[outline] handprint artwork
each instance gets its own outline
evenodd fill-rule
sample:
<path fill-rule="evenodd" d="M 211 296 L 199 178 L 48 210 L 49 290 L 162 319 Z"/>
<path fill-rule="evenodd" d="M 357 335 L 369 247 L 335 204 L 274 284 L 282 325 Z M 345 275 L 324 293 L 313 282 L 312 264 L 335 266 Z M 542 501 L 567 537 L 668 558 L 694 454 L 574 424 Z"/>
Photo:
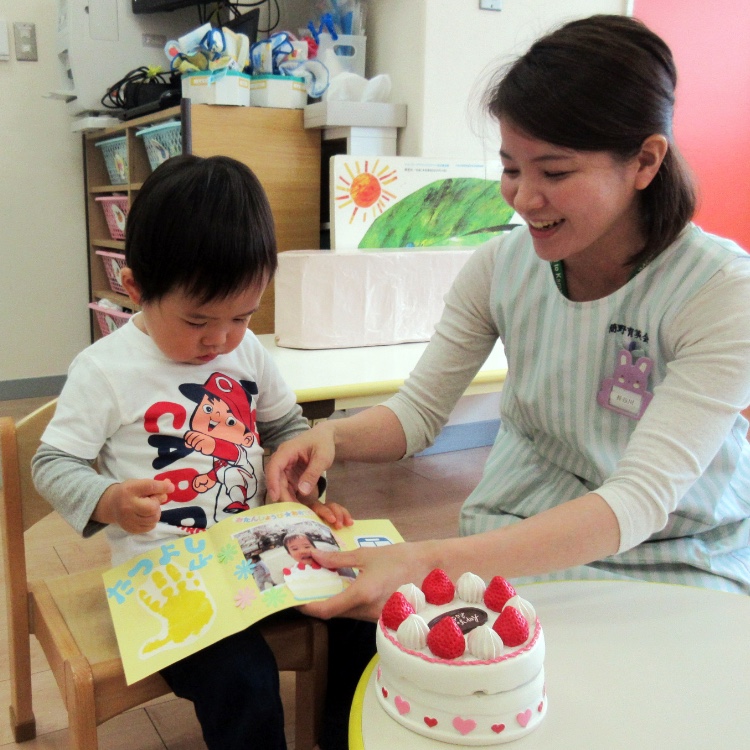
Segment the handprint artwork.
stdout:
<path fill-rule="evenodd" d="M 153 570 L 143 588 L 138 591 L 138 599 L 145 608 L 161 621 L 162 626 L 161 633 L 142 644 L 139 655 L 143 658 L 150 656 L 162 650 L 188 644 L 196 640 L 212 625 L 216 612 L 216 606 L 203 581 L 197 571 L 186 570 L 171 562 Z"/>

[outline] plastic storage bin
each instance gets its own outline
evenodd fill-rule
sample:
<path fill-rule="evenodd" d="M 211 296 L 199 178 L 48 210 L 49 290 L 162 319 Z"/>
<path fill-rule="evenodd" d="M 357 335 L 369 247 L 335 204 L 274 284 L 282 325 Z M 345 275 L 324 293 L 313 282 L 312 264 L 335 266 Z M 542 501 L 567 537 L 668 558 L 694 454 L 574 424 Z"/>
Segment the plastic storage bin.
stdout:
<path fill-rule="evenodd" d="M 88 307 L 95 313 L 101 333 L 105 336 L 124 325 L 132 315 L 132 313 L 111 309 L 100 305 L 96 303 L 89 303 Z"/>
<path fill-rule="evenodd" d="M 170 121 L 145 128 L 136 133 L 137 137 L 142 138 L 152 171 L 156 169 L 159 165 L 168 159 L 182 153 L 182 136 L 181 121 Z"/>
<path fill-rule="evenodd" d="M 120 274 L 121 269 L 125 264 L 125 254 L 99 250 L 95 253 L 102 258 L 103 265 L 111 288 L 114 291 L 123 294 L 127 294 L 126 289 L 122 286 Z"/>
<path fill-rule="evenodd" d="M 125 228 L 129 205 L 127 195 L 97 196 L 95 200 L 100 203 L 103 209 L 111 237 L 116 240 L 125 239 Z"/>
<path fill-rule="evenodd" d="M 343 72 L 350 72 L 365 77 L 366 42 L 366 36 L 340 35 L 334 41 L 330 34 L 321 33 L 316 57 L 329 69 L 331 78 Z"/>
<path fill-rule="evenodd" d="M 307 93 L 304 78 L 280 75 L 260 74 L 262 75 L 253 75 L 250 85 L 250 102 L 251 106 L 279 108 L 303 109 L 307 102 Z"/>
<path fill-rule="evenodd" d="M 111 184 L 125 184 L 128 180 L 128 168 L 127 139 L 124 137 L 117 137 L 101 141 L 95 144 L 102 152 Z"/>

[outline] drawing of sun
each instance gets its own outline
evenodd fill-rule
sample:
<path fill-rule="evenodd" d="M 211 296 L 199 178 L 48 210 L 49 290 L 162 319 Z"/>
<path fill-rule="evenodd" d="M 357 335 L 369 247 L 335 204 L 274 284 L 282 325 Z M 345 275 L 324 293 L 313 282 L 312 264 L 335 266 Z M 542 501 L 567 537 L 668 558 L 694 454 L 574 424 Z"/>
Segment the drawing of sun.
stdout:
<path fill-rule="evenodd" d="M 398 179 L 397 171 L 386 165 L 381 167 L 379 158 L 373 163 L 371 169 L 369 160 L 364 160 L 364 168 L 360 167 L 359 161 L 355 162 L 355 172 L 347 162 L 344 165 L 349 176 L 339 175 L 338 182 L 335 186 L 335 199 L 338 210 L 354 205 L 349 221 L 351 225 L 359 212 L 363 222 L 368 220 L 368 211 L 372 210 L 372 218 L 382 213 L 385 209 L 388 202 L 397 198 L 396 194 L 385 189 L 385 186 L 390 185 Z"/>

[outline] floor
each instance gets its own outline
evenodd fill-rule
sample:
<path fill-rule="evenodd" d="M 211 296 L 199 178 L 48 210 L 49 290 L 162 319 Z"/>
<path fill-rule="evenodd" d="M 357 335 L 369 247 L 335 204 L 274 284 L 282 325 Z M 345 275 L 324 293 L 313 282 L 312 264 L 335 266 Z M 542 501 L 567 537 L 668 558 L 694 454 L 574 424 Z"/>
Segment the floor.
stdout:
<path fill-rule="evenodd" d="M 356 518 L 390 518 L 406 540 L 447 537 L 455 533 L 460 504 L 479 480 L 489 447 L 403 460 L 397 464 L 375 465 L 344 463 L 334 465 L 328 473 L 329 484 L 328 497 L 348 507 Z M 99 728 L 100 750 L 200 750 L 205 748 L 190 702 L 167 695 L 106 723 Z M 6 605 L 4 595 L 0 605 L 0 749 L 53 750 L 67 748 L 67 716 L 52 676 L 40 649 L 32 643 L 32 668 L 34 672 L 34 694 L 38 736 L 35 740 L 21 744 L 14 743 L 8 722 L 9 689 L 6 626 Z M 60 518 L 53 514 L 27 532 L 27 552 L 30 576 L 83 569 L 107 564 L 108 553 L 105 540 L 95 537 L 83 543 Z M 290 750 L 294 748 L 293 742 L 294 690 L 294 673 L 282 673 L 282 688 Z M 0 416 L 20 417 L 47 401 L 43 398 L 0 402 Z M 0 588 L 4 588 L 4 573 L 0 570 Z"/>

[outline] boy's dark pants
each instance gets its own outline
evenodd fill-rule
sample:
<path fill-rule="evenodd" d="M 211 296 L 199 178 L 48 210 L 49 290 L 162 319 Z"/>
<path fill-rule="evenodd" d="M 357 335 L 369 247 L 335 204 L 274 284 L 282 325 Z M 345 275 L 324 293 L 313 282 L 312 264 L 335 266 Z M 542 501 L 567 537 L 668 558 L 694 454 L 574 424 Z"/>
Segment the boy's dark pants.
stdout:
<path fill-rule="evenodd" d="M 274 656 L 257 629 L 251 626 L 165 668 L 161 673 L 175 694 L 192 701 L 209 750 L 286 750 L 283 710 L 279 692 L 279 676 Z M 329 621 L 328 682 L 322 732 L 319 740 L 320 750 L 348 750 L 348 718 L 354 692 L 361 674 L 375 652 L 375 623 L 340 618 Z M 285 611 L 284 616 L 298 616 Z"/>

